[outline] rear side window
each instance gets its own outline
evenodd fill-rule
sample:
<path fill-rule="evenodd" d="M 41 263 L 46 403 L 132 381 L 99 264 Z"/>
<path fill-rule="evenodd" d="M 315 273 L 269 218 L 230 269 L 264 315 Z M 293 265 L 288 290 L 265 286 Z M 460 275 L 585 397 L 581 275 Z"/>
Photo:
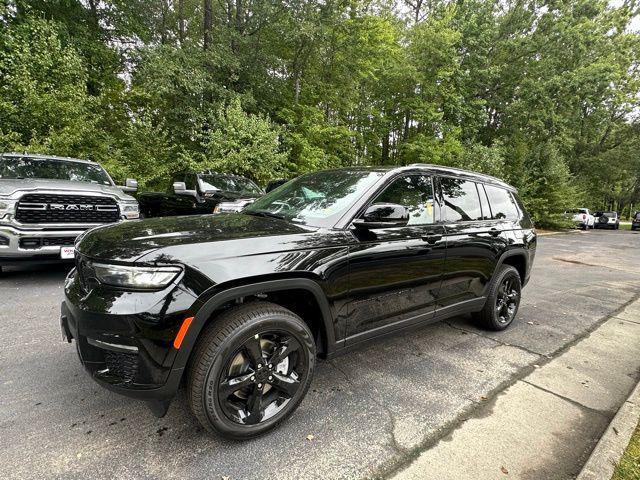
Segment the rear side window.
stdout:
<path fill-rule="evenodd" d="M 489 185 L 484 185 L 490 205 L 493 219 L 498 219 L 517 220 L 519 217 L 518 209 L 514 200 L 510 192 L 502 188 Z"/>
<path fill-rule="evenodd" d="M 474 182 L 458 179 L 444 177 L 440 179 L 443 200 L 442 219 L 447 222 L 469 221 L 482 220 L 482 213 L 477 188 Z"/>

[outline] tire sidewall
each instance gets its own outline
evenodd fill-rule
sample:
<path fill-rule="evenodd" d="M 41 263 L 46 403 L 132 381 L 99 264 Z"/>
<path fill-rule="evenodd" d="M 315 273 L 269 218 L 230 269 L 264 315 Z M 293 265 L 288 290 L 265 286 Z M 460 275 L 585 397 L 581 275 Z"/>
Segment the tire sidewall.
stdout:
<path fill-rule="evenodd" d="M 222 341 L 214 356 L 206 374 L 199 400 L 203 406 L 203 410 L 211 426 L 220 433 L 231 438 L 246 438 L 258 435 L 274 427 L 293 412 L 303 399 L 309 387 L 312 378 L 315 365 L 315 346 L 312 335 L 305 323 L 291 314 L 292 317 L 269 314 L 255 321 L 248 322 L 235 330 Z M 223 370 L 232 356 L 241 345 L 256 334 L 266 331 L 284 331 L 296 338 L 302 347 L 306 368 L 306 372 L 299 372 L 301 385 L 294 396 L 283 410 L 266 421 L 253 425 L 241 425 L 228 418 L 219 402 L 218 393 L 218 386 Z"/>

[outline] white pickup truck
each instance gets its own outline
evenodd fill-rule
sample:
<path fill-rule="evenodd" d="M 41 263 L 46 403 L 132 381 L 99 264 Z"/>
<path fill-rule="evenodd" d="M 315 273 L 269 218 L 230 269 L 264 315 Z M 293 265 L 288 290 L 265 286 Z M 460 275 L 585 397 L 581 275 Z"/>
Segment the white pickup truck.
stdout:
<path fill-rule="evenodd" d="M 567 216 L 571 218 L 576 225 L 584 230 L 586 230 L 590 228 L 593 229 L 595 224 L 595 218 L 593 214 L 586 208 L 578 208 L 573 210 L 565 212 Z"/>

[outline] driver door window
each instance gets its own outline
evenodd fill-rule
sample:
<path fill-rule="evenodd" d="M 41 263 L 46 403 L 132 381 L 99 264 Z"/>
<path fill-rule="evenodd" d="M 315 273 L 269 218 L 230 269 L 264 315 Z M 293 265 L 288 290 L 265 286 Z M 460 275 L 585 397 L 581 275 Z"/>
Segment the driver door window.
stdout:
<path fill-rule="evenodd" d="M 408 225 L 428 225 L 434 223 L 434 199 L 431 178 L 423 175 L 410 175 L 396 179 L 381 193 L 376 197 L 373 203 L 392 203 L 404 206 L 408 209 L 409 215 L 409 220 Z"/>

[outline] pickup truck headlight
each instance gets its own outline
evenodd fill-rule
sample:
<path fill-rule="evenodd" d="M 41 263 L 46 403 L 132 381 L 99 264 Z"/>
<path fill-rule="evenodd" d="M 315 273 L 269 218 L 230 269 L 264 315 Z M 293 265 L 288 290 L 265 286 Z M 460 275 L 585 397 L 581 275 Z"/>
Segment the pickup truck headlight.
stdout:
<path fill-rule="evenodd" d="M 113 286 L 138 289 L 158 289 L 168 286 L 179 274 L 182 268 L 169 266 L 161 267 L 137 267 L 116 265 L 98 264 L 94 263 L 92 266 L 97 280 L 101 283 Z"/>
<path fill-rule="evenodd" d="M 3 218 L 6 214 L 11 213 L 13 213 L 15 205 L 15 200 L 12 200 L 0 198 L 0 218 Z"/>
<path fill-rule="evenodd" d="M 124 203 L 120 205 L 122 214 L 128 219 L 139 219 L 139 208 L 138 203 Z"/>

